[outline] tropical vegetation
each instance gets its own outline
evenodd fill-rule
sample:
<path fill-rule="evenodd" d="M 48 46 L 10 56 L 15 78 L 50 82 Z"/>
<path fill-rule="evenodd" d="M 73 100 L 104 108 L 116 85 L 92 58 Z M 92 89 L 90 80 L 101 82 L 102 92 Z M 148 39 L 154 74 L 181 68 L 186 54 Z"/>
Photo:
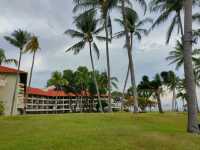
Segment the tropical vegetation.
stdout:
<path fill-rule="evenodd" d="M 199 0 L 150 0 L 148 5 L 145 0 L 134 0 L 141 6 L 139 11 L 133 6 L 133 2 L 129 0 L 73 0 L 74 7 L 73 12 L 75 16 L 73 22 L 75 26 L 73 29 L 67 29 L 65 32 L 66 35 L 75 40 L 75 44 L 68 48 L 65 52 L 73 51 L 75 55 L 88 48 L 88 53 L 90 57 L 92 72 L 87 67 L 81 66 L 74 70 L 67 69 L 62 72 L 57 71 L 53 72 L 51 78 L 47 81 L 47 86 L 54 86 L 56 90 L 62 90 L 76 94 L 81 93 L 81 99 L 84 104 L 87 100 L 83 93 L 89 93 L 94 97 L 98 97 L 98 103 L 97 110 L 101 112 L 108 108 L 108 112 L 112 112 L 112 98 L 119 99 L 122 103 L 121 110 L 127 110 L 130 106 L 136 114 L 138 111 L 144 112 L 148 109 L 157 106 L 160 113 L 164 113 L 162 96 L 166 93 L 172 93 L 171 111 L 177 111 L 177 102 L 179 99 L 183 101 L 183 110 L 188 112 L 187 131 L 191 133 L 200 133 L 198 122 L 198 110 L 197 89 L 200 84 L 200 52 L 199 45 L 200 29 L 193 26 L 193 23 L 200 24 L 200 14 L 197 12 L 193 12 L 193 9 L 200 6 Z M 171 50 L 166 58 L 170 64 L 175 64 L 175 72 L 182 67 L 185 76 L 176 75 L 178 74 L 171 70 L 161 70 L 152 77 L 145 74 L 137 85 L 134 62 L 135 63 L 133 47 L 136 42 L 135 40 L 141 40 L 144 35 L 146 35 L 166 22 L 171 22 L 166 33 L 166 45 L 172 41 L 172 35 L 175 34 L 176 46 Z M 10 36 L 5 36 L 4 39 L 14 46 L 19 49 L 19 57 L 17 61 L 14 59 L 8 59 L 5 55 L 4 50 L 0 49 L 0 66 L 3 63 L 18 62 L 17 67 L 17 75 L 19 75 L 23 53 L 30 52 L 33 56 L 28 86 L 30 88 L 36 54 L 40 48 L 39 39 L 35 36 L 24 30 L 18 29 L 13 32 Z M 111 60 L 114 56 L 110 56 L 111 44 L 115 42 L 114 38 L 121 38 L 124 37 L 124 47 L 127 51 L 127 69 L 125 82 L 122 92 L 114 92 L 113 88 L 117 88 L 117 78 L 112 76 L 112 67 Z M 95 64 L 99 57 L 102 57 L 101 53 L 102 49 L 99 49 L 98 43 L 105 42 L 106 58 L 106 72 L 99 72 Z M 12 100 L 11 116 L 13 114 L 18 80 L 17 76 Z M 113 19 L 123 29 L 118 30 L 113 34 Z M 154 21 L 146 15 L 149 10 L 152 15 L 156 14 Z M 113 9 L 118 14 L 119 18 L 112 18 Z M 130 87 L 126 90 L 129 74 L 131 78 Z M 89 112 L 85 108 L 83 103 L 81 111 Z M 106 95 L 107 100 L 102 100 L 101 95 Z M 96 57 L 92 56 L 94 52 Z M 141 9 L 143 13 L 141 14 Z"/>

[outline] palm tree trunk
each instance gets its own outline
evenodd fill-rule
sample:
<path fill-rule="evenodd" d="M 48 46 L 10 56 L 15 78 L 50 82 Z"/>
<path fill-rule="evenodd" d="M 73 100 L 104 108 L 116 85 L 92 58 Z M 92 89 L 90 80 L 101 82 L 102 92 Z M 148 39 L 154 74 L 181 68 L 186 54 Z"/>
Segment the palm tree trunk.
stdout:
<path fill-rule="evenodd" d="M 18 66 L 16 79 L 15 84 L 13 95 L 11 107 L 11 113 L 10 111 L 11 117 L 13 115 L 15 102 L 16 96 L 16 92 L 18 84 L 19 77 L 20 73 L 19 74 L 21 63 L 22 53 L 22 49 L 20 49 L 20 53 L 18 62 Z"/>
<path fill-rule="evenodd" d="M 107 19 L 107 15 L 104 20 L 105 20 L 105 26 L 106 40 L 106 50 L 107 64 L 107 68 L 108 82 L 108 96 L 109 108 L 109 112 L 112 112 L 111 99 L 111 80 L 110 65 L 110 58 L 109 53 L 108 38 L 108 34 Z"/>
<path fill-rule="evenodd" d="M 195 83 L 193 71 L 192 58 L 192 0 L 186 0 L 184 6 L 185 10 L 184 29 L 184 69 L 186 84 L 187 103 L 188 111 L 188 132 L 195 133 L 199 132 L 198 121 L 197 116 L 196 97 Z"/>
<path fill-rule="evenodd" d="M 160 113 L 164 113 L 163 112 L 161 101 L 159 92 L 156 92 L 156 97 L 158 104 L 158 108 Z"/>
<path fill-rule="evenodd" d="M 100 108 L 100 110 L 99 108 L 100 112 L 103 112 L 101 100 L 100 95 L 98 84 L 96 79 L 96 75 L 95 71 L 93 58 L 91 46 L 91 42 L 89 42 L 90 52 L 91 63 L 93 71 L 93 77 L 95 84 L 97 92 L 98 100 Z"/>
<path fill-rule="evenodd" d="M 128 48 L 127 47 L 129 62 L 130 67 L 131 79 L 131 83 L 133 88 L 131 89 L 133 89 L 132 93 L 133 91 L 134 105 L 134 112 L 138 112 L 138 106 L 137 91 L 136 83 L 135 78 L 135 74 L 133 60 L 131 50 L 132 52 L 131 47 L 130 38 L 128 34 L 128 31 L 126 19 L 125 8 L 125 4 L 124 0 L 122 0 L 122 10 L 124 25 L 125 32 L 126 38 L 126 45 Z"/>
<path fill-rule="evenodd" d="M 124 85 L 123 91 L 122 95 L 124 100 L 125 94 L 125 92 L 128 80 L 129 76 L 130 68 L 129 62 L 128 65 L 126 77 Z M 133 41 L 133 33 L 131 33 L 131 34 L 130 38 L 131 37 L 130 41 L 131 45 L 130 43 L 131 46 L 131 50 L 132 49 Z"/>
<path fill-rule="evenodd" d="M 174 112 L 176 108 L 176 93 L 175 89 L 173 89 L 172 94 L 172 112 Z"/>
<path fill-rule="evenodd" d="M 125 98 L 125 93 L 128 80 L 130 68 L 129 70 L 129 63 L 128 65 L 126 77 L 124 84 L 122 96 L 123 99 L 122 100 L 121 111 L 123 111 L 123 107 L 124 107 L 123 101 Z"/>
<path fill-rule="evenodd" d="M 34 66 L 35 60 L 36 51 L 34 51 L 32 61 L 31 69 L 30 74 L 29 81 L 26 93 L 26 96 L 24 102 L 25 107 L 24 108 L 24 113 L 26 113 L 26 104 L 28 100 L 28 91 L 31 86 L 32 76 Z"/>

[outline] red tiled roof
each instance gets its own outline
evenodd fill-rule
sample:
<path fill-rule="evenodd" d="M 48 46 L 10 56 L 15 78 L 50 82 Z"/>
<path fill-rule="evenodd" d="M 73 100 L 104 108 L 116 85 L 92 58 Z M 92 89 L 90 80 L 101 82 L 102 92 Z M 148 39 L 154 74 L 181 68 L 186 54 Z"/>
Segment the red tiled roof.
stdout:
<path fill-rule="evenodd" d="M 3 66 L 0 66 L 0 73 L 7 73 L 16 74 L 17 73 L 17 69 L 7 67 Z M 20 70 L 20 73 L 27 73 L 25 72 Z"/>
<path fill-rule="evenodd" d="M 70 96 L 72 97 L 77 96 L 90 96 L 90 94 L 88 91 L 86 95 L 85 92 L 82 92 L 82 94 L 78 94 L 70 93 L 72 92 L 67 93 L 63 91 L 57 91 L 50 89 L 52 90 L 45 90 L 37 88 L 31 88 L 33 87 L 27 89 L 29 90 L 27 91 L 29 95 L 30 94 L 40 96 L 45 96 L 54 97 L 59 96 L 63 97 L 67 96 L 65 97 Z M 101 95 L 102 97 L 106 97 L 106 95 Z"/>
<path fill-rule="evenodd" d="M 28 88 L 28 94 L 36 95 L 41 96 L 77 96 L 75 94 L 71 93 L 66 93 L 63 91 L 48 90 L 44 90 L 37 88 Z"/>

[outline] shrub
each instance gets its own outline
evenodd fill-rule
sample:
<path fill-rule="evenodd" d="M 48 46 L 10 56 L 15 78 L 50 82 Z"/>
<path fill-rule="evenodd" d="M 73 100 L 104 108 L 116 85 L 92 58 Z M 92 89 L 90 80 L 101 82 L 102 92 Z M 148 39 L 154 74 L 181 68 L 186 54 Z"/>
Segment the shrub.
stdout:
<path fill-rule="evenodd" d="M 0 115 L 3 115 L 4 111 L 4 105 L 2 101 L 0 101 Z"/>

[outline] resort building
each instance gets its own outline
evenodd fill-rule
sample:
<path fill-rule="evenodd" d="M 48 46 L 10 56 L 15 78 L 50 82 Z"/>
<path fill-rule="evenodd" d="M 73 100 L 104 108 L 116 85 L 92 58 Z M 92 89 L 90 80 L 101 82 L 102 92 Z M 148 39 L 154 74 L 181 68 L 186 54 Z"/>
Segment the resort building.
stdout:
<path fill-rule="evenodd" d="M 45 89 L 31 88 L 28 89 L 28 93 L 29 95 L 28 100 L 26 103 L 26 113 L 30 114 L 41 113 L 58 113 L 77 112 L 89 112 L 96 111 L 96 106 L 98 102 L 97 100 L 97 96 L 92 96 L 88 93 L 82 92 L 81 94 L 67 93 L 63 91 L 56 91 L 53 89 L 48 89 L 50 88 Z M 106 96 L 101 96 L 102 100 L 106 98 Z"/>
<path fill-rule="evenodd" d="M 97 96 L 93 96 L 88 93 L 89 92 L 84 92 L 77 94 L 71 93 L 67 93 L 63 91 L 55 91 L 54 89 L 50 88 L 43 89 L 35 88 L 26 88 L 27 78 L 27 73 L 21 70 L 18 76 L 17 75 L 17 70 L 15 69 L 2 66 L 0 66 L 0 101 L 2 101 L 4 105 L 5 109 L 4 115 L 10 115 L 11 113 L 12 102 L 14 90 L 14 86 L 16 82 L 17 77 L 18 77 L 18 80 L 16 94 L 14 104 L 14 110 L 13 114 L 15 115 L 24 113 L 24 109 L 27 114 L 46 113 L 55 113 L 78 112 L 87 112 L 96 111 L 96 107 L 98 102 L 97 100 Z M 24 89 L 27 89 L 28 94 L 28 98 L 26 101 L 25 98 L 26 90 Z M 106 95 L 101 95 L 101 100 L 106 100 Z"/>

